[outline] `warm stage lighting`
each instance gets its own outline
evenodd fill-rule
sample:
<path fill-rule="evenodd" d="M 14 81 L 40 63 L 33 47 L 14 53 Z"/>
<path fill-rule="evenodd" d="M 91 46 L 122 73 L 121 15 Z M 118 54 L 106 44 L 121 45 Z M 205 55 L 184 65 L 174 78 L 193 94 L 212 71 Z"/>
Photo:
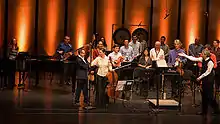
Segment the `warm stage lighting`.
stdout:
<path fill-rule="evenodd" d="M 80 48 L 81 47 L 86 43 L 87 29 L 87 20 L 89 19 L 87 19 L 85 14 L 81 12 L 81 13 L 79 12 L 76 23 L 76 39 L 77 43 L 76 44 L 76 48 Z"/>
<path fill-rule="evenodd" d="M 168 9 L 167 0 L 160 0 L 160 19 L 159 34 L 159 39 L 161 36 L 165 36 L 167 38 L 169 34 L 168 35 L 169 32 L 168 30 L 169 26 L 168 28 L 169 24 L 169 21 L 170 17 L 165 18 L 166 14 L 170 13 L 168 11 Z"/>
<path fill-rule="evenodd" d="M 52 56 L 56 50 L 56 43 L 55 45 L 57 38 L 56 40 L 57 29 L 56 31 L 57 27 L 57 24 L 58 18 L 57 14 L 59 11 L 58 5 L 59 6 L 58 0 L 49 0 L 47 4 L 47 29 L 46 27 L 47 31 L 47 37 L 46 41 L 47 40 L 44 46 L 45 52 L 46 50 L 47 55 Z"/>
<path fill-rule="evenodd" d="M 19 6 L 17 6 L 16 11 L 16 34 L 15 38 L 16 37 L 18 41 L 19 51 L 28 51 L 29 47 L 29 42 L 32 42 L 27 40 L 29 40 L 30 28 L 30 23 L 31 19 L 30 17 L 31 5 L 32 0 L 20 0 Z"/>
<path fill-rule="evenodd" d="M 111 50 L 112 32 L 112 23 L 113 25 L 116 21 L 116 16 L 115 12 L 116 8 L 115 3 L 116 5 L 115 1 L 116 2 L 115 0 L 105 0 L 106 3 L 104 5 L 104 9 L 105 7 L 104 12 L 104 34 L 107 44 L 107 49 L 110 50 Z"/>
<path fill-rule="evenodd" d="M 218 40 L 220 40 L 220 18 L 219 18 L 217 26 L 217 32 L 216 30 L 217 34 L 218 35 L 216 35 Z M 220 16 L 219 15 L 219 17 L 220 17 Z"/>
<path fill-rule="evenodd" d="M 195 38 L 198 37 L 199 31 L 200 19 L 199 21 L 200 2 L 202 1 L 195 0 L 191 0 L 187 2 L 188 4 L 186 8 L 187 12 L 186 11 L 187 16 L 186 23 L 186 42 L 185 46 L 188 51 L 188 46 L 192 43 L 194 43 Z"/>

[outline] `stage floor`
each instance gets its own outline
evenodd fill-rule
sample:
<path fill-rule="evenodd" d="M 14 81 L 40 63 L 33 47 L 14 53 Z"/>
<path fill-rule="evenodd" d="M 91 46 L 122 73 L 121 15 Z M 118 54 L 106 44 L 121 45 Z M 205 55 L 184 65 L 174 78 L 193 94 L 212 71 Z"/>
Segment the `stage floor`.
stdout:
<path fill-rule="evenodd" d="M 98 108 L 88 111 L 84 111 L 81 107 L 77 107 L 72 105 L 72 89 L 68 86 L 59 87 L 56 83 L 52 83 L 52 85 L 47 81 L 41 81 L 37 88 L 33 88 L 28 92 L 20 91 L 16 88 L 13 90 L 5 90 L 0 92 L 0 118 L 1 124 L 78 124 L 119 124 L 123 123 L 130 124 L 139 124 L 143 123 L 152 124 L 199 124 L 207 122 L 213 124 L 220 124 L 220 117 L 208 115 L 208 120 L 204 120 L 201 116 L 195 114 L 200 111 L 200 107 L 193 107 L 191 93 L 185 95 L 182 101 L 183 103 L 183 107 L 181 113 L 176 110 L 164 110 L 156 114 L 154 113 L 149 114 L 148 107 L 145 98 L 133 95 L 133 99 L 131 102 L 122 104 L 122 101 L 118 100 L 116 102 L 109 105 L 108 109 L 102 109 Z M 200 98 L 198 95 L 197 98 L 196 103 L 200 104 Z"/>

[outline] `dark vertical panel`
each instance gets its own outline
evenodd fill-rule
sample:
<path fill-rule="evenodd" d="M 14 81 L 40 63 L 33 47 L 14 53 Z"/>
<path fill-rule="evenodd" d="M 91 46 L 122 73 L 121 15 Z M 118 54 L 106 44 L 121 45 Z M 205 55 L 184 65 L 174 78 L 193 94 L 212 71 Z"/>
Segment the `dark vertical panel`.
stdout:
<path fill-rule="evenodd" d="M 0 3 L 0 58 L 2 58 L 4 50 L 3 48 L 4 38 L 4 31 L 5 25 L 4 27 L 5 24 L 4 18 L 5 19 L 4 17 L 6 17 L 5 14 L 5 0 L 1 0 Z"/>
<path fill-rule="evenodd" d="M 34 47 L 34 55 L 38 55 L 38 25 L 39 11 L 39 0 L 36 0 L 35 14 L 35 38 L 34 42 L 35 40 Z"/>
<path fill-rule="evenodd" d="M 210 23 L 209 22 L 209 27 L 208 31 L 209 33 L 209 37 L 208 39 L 209 43 L 213 43 L 211 42 L 216 39 L 220 39 L 220 9 L 219 4 L 220 6 L 220 1 L 218 0 L 211 0 L 210 3 L 209 21 Z"/>
<path fill-rule="evenodd" d="M 63 0 L 39 0 L 39 12 L 38 29 L 39 27 L 38 36 L 38 50 L 39 54 L 48 55 L 50 56 L 54 54 L 57 47 L 59 43 L 63 40 L 64 34 L 64 30 L 65 6 L 65 1 Z"/>
<path fill-rule="evenodd" d="M 149 45 L 151 48 L 152 44 L 152 38 L 153 34 L 152 36 L 153 30 L 153 14 L 154 2 L 155 1 L 151 0 L 151 4 L 150 8 L 151 6 L 150 11 L 150 18 L 149 22 L 150 20 L 149 27 L 149 43 L 150 41 Z"/>
<path fill-rule="evenodd" d="M 122 17 L 122 0 L 98 0 L 98 4 L 97 19 L 97 32 L 101 35 L 99 36 L 104 36 L 106 39 L 108 47 L 108 50 L 111 50 L 112 36 L 112 24 L 116 24 L 118 25 L 114 27 L 115 31 L 116 29 L 121 27 Z M 126 19 L 125 21 L 127 21 Z M 127 3 L 127 0 L 126 1 Z"/>
<path fill-rule="evenodd" d="M 125 23 L 125 12 L 126 4 L 126 0 L 122 0 L 122 23 L 123 27 Z"/>
<path fill-rule="evenodd" d="M 8 0 L 9 7 L 8 12 L 8 39 L 10 39 L 13 37 L 17 38 L 19 47 L 19 51 L 25 51 L 33 52 L 34 48 L 34 37 L 35 15 L 35 1 L 33 0 Z"/>
<path fill-rule="evenodd" d="M 143 28 L 147 30 L 149 32 L 150 11 L 151 7 L 151 1 L 149 0 L 137 0 L 139 1 L 133 0 L 126 0 L 125 15 L 125 22 L 126 20 L 125 24 L 129 25 L 131 25 L 126 27 L 131 31 L 131 34 L 135 29 L 139 28 Z M 135 26 L 130 26 L 133 25 L 140 25 L 138 24 L 144 25 L 148 25 L 146 26 L 139 26 L 141 27 Z"/>
<path fill-rule="evenodd" d="M 68 19 L 68 0 L 65 0 L 65 11 L 64 24 L 64 35 L 69 35 L 67 33 Z"/>
<path fill-rule="evenodd" d="M 93 32 L 93 7 L 94 1 L 92 0 L 69 0 L 68 3 L 68 32 L 70 35 L 72 40 L 71 42 L 73 45 L 75 49 L 81 47 L 85 44 L 91 41 Z"/>

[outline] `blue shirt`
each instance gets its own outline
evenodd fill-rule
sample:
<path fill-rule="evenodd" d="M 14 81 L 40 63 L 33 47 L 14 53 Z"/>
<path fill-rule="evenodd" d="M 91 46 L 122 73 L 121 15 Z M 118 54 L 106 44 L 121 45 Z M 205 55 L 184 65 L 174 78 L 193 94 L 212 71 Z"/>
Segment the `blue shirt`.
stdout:
<path fill-rule="evenodd" d="M 176 61 L 177 56 L 179 58 L 180 58 L 181 62 L 186 63 L 187 59 L 185 57 L 179 57 L 178 54 L 180 53 L 184 53 L 186 52 L 182 49 L 180 49 L 178 50 L 174 49 L 169 52 L 168 66 L 174 66 Z"/>
<path fill-rule="evenodd" d="M 58 54 L 58 51 L 63 51 L 65 53 L 69 52 L 73 52 L 73 50 L 72 45 L 68 43 L 69 44 L 65 44 L 63 41 L 62 43 L 60 43 L 56 51 Z"/>

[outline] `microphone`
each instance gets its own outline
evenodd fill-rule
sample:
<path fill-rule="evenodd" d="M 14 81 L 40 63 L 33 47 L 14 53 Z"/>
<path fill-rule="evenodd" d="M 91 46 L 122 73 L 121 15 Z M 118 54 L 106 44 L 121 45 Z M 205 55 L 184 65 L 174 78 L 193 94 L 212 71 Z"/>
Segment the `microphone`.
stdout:
<path fill-rule="evenodd" d="M 170 13 L 166 13 L 165 17 L 163 18 L 166 19 L 170 16 Z"/>

